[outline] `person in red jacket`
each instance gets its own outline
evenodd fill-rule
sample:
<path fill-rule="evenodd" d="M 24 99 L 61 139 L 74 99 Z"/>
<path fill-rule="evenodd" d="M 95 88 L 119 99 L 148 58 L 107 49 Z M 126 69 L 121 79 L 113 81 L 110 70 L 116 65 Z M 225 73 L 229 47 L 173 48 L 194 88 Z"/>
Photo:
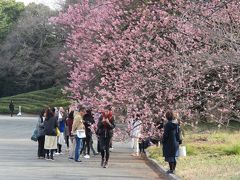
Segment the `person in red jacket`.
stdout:
<path fill-rule="evenodd" d="M 98 125 L 97 134 L 99 137 L 100 146 L 101 154 L 102 158 L 101 165 L 103 168 L 108 168 L 108 162 L 110 154 L 109 151 L 110 147 L 110 143 L 111 139 L 113 136 L 113 129 L 115 128 L 115 124 L 112 112 L 110 106 L 108 106 L 104 108 L 104 112 L 102 114 L 99 119 Z"/>

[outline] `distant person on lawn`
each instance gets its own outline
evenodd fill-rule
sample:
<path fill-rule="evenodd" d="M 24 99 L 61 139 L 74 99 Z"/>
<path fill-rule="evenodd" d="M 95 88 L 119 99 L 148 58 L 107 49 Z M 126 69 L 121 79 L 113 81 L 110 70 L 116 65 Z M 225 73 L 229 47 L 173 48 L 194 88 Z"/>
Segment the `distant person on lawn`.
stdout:
<path fill-rule="evenodd" d="M 166 118 L 168 121 L 165 126 L 164 128 L 163 139 L 163 156 L 165 157 L 165 161 L 169 163 L 170 170 L 167 171 L 167 173 L 174 173 L 176 167 L 176 163 L 179 151 L 179 144 L 180 140 L 179 133 L 179 126 L 178 122 L 174 120 L 174 116 L 172 111 L 168 111 L 166 114 Z"/>
<path fill-rule="evenodd" d="M 11 100 L 9 106 L 9 108 L 11 116 L 12 118 L 14 111 L 14 107 L 13 100 Z"/>

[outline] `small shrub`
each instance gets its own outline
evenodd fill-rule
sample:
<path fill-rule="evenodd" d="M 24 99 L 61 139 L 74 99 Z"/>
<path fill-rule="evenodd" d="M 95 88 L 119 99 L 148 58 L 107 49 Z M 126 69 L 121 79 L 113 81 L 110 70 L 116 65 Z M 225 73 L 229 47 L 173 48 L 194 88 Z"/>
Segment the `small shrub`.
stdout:
<path fill-rule="evenodd" d="M 240 145 L 234 145 L 232 146 L 227 147 L 224 149 L 224 153 L 227 155 L 240 155 Z"/>

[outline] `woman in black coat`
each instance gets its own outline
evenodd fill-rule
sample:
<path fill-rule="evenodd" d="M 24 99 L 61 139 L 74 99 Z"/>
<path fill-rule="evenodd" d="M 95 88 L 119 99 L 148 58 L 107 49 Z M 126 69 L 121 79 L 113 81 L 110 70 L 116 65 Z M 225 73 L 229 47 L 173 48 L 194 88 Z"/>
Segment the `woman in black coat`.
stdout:
<path fill-rule="evenodd" d="M 109 150 L 110 148 L 110 143 L 111 139 L 113 136 L 113 129 L 115 128 L 115 124 L 111 109 L 110 107 L 105 107 L 105 109 L 104 113 L 100 116 L 98 124 L 97 135 L 99 136 L 99 140 L 101 153 L 102 158 L 101 165 L 102 167 L 107 168 L 108 166 L 108 162 L 110 154 Z"/>
<path fill-rule="evenodd" d="M 91 129 L 91 125 L 95 123 L 94 118 L 92 114 L 92 113 L 91 109 L 87 109 L 86 112 L 86 113 L 83 118 L 84 122 L 85 130 L 86 134 L 86 138 L 83 141 L 83 146 L 82 151 L 83 151 L 85 155 L 84 157 L 86 158 L 90 158 L 90 147 L 92 150 L 94 155 L 96 155 L 96 153 L 93 147 L 92 133 Z M 87 149 L 87 154 L 86 152 Z"/>
<path fill-rule="evenodd" d="M 168 173 L 174 173 L 176 166 L 176 160 L 178 156 L 179 148 L 179 143 L 180 139 L 179 134 L 179 127 L 178 123 L 174 119 L 173 113 L 170 111 L 166 113 L 166 117 L 168 121 L 164 128 L 163 141 L 163 155 L 165 158 L 165 162 L 166 160 L 169 164 L 170 170 L 169 169 Z"/>

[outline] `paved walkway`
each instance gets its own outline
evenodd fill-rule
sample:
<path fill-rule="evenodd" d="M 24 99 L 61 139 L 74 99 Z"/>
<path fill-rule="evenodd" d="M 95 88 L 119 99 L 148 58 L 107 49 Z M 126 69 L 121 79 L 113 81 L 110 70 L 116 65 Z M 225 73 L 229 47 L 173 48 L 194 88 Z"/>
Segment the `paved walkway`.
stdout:
<path fill-rule="evenodd" d="M 16 117 L 0 116 L 0 179 L 7 180 L 33 180 L 37 179 L 60 180 L 81 180 L 85 179 L 96 180 L 100 179 L 109 180 L 125 180 L 129 179 L 134 180 L 134 179 L 139 180 L 144 179 L 149 180 L 160 179 L 164 179 L 164 176 L 160 176 L 147 165 L 144 160 L 130 156 L 131 151 L 128 144 L 125 144 L 114 142 L 115 149 L 110 156 L 110 165 L 108 169 L 104 169 L 100 167 L 100 156 L 92 157 L 89 159 L 85 159 L 80 163 L 76 163 L 67 159 L 67 155 L 56 156 L 54 162 L 37 159 L 36 153 L 37 151 L 37 143 L 31 141 L 30 138 L 32 131 L 35 126 L 37 119 L 36 117 Z"/>

